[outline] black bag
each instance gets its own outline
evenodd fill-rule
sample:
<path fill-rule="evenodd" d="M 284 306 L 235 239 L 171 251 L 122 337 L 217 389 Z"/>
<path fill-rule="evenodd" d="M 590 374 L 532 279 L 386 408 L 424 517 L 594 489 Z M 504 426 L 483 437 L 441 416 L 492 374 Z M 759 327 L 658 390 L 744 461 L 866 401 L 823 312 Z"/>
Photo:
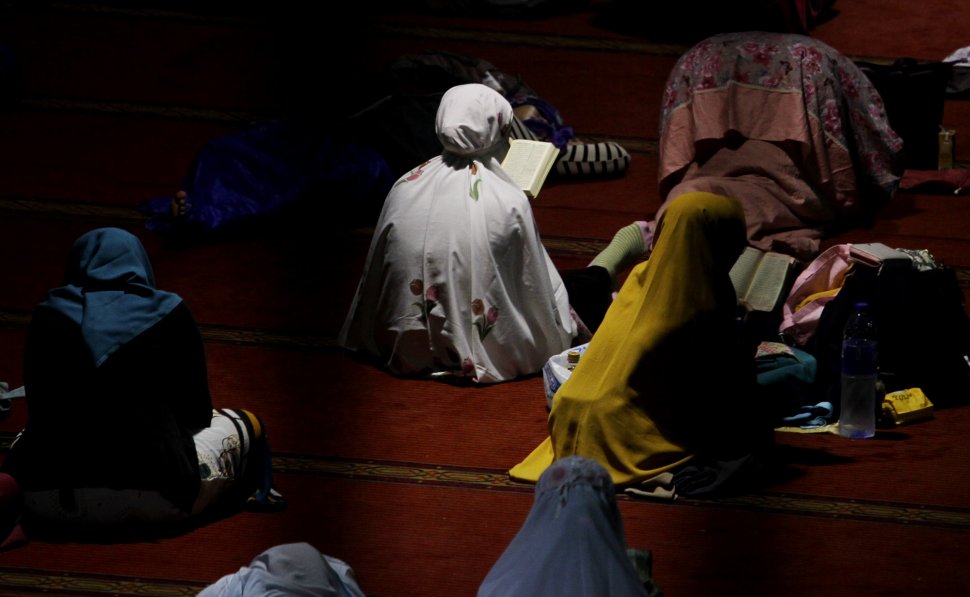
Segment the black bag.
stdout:
<path fill-rule="evenodd" d="M 910 169 L 936 169 L 938 165 L 939 135 L 943 117 L 945 95 L 953 64 L 944 62 L 921 62 L 911 58 L 901 58 L 890 64 L 882 64 L 867 62 L 855 62 L 873 83 L 884 103 L 890 125 L 903 140 L 904 167 Z"/>
<path fill-rule="evenodd" d="M 970 403 L 970 323 L 965 307 L 964 298 L 954 269 L 944 266 L 924 271 L 913 268 L 878 268 L 854 265 L 839 292 L 823 309 L 810 349 L 818 361 L 817 383 L 828 400 L 838 406 L 840 389 L 840 361 L 843 327 L 856 302 L 865 300 L 872 308 L 878 329 L 880 379 L 885 383 L 887 392 L 917 387 L 939 408 Z"/>

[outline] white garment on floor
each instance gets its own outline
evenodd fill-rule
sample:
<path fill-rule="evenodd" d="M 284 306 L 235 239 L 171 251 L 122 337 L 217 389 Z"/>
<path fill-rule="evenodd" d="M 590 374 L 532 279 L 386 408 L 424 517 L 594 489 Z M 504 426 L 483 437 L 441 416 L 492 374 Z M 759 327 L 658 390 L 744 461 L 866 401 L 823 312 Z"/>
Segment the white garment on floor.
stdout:
<path fill-rule="evenodd" d="M 569 347 L 577 328 L 570 315 L 567 291 L 540 239 L 528 199 L 499 165 L 507 149 L 512 110 L 507 100 L 483 84 L 470 84 L 453 87 L 441 99 L 436 126 L 445 151 L 400 178 L 389 193 L 374 233 L 360 285 L 341 334 L 341 345 L 378 357 L 392 372 L 404 375 L 420 374 L 459 375 L 481 383 L 497 382 L 540 371 L 547 358 Z"/>
<path fill-rule="evenodd" d="M 193 435 L 199 462 L 200 490 L 191 513 L 181 510 L 157 491 L 137 489 L 122 489 L 101 487 L 54 489 L 23 492 L 25 509 L 42 520 L 69 523 L 113 525 L 134 522 L 152 523 L 178 521 L 201 512 L 234 487 L 241 479 L 251 440 L 244 424 L 234 425 L 229 417 L 243 417 L 240 411 L 226 409 L 224 413 L 214 409 L 210 426 Z"/>

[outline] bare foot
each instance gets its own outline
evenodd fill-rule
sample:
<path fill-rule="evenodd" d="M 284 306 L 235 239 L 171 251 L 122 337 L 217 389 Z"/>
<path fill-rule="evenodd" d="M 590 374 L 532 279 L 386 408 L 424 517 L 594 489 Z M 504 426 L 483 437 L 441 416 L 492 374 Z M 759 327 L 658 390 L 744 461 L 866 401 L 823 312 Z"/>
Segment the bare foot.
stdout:
<path fill-rule="evenodd" d="M 170 208 L 172 217 L 177 219 L 185 216 L 188 209 L 187 196 L 184 190 L 179 190 L 172 199 Z"/>

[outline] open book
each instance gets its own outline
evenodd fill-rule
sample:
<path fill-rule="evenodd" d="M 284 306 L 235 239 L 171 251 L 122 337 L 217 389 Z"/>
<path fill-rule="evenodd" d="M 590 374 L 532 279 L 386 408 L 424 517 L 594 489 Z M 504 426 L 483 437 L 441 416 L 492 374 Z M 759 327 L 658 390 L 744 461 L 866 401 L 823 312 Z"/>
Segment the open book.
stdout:
<path fill-rule="evenodd" d="M 785 299 L 798 272 L 800 263 L 792 256 L 774 252 L 766 252 L 748 245 L 729 272 L 740 302 L 750 311 L 772 312 L 779 308 Z"/>
<path fill-rule="evenodd" d="M 530 199 L 537 196 L 560 152 L 556 146 L 549 142 L 521 139 L 511 139 L 510 148 L 501 164 L 509 175 L 523 190 Z"/>

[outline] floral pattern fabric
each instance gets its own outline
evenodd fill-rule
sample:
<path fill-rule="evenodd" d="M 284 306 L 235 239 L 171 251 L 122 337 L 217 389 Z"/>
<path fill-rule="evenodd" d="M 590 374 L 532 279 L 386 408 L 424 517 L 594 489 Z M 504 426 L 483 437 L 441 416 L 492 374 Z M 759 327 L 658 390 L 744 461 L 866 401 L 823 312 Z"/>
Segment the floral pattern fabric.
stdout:
<path fill-rule="evenodd" d="M 703 162 L 713 155 L 712 147 L 737 146 L 743 140 L 767 142 L 786 149 L 785 160 L 774 160 L 775 171 L 743 170 L 744 175 L 758 174 L 761 187 L 766 179 L 781 189 L 771 189 L 778 206 L 744 205 L 750 228 L 763 225 L 788 230 L 800 221 L 803 227 L 817 227 L 881 204 L 896 191 L 900 178 L 901 138 L 890 128 L 882 100 L 868 78 L 852 61 L 822 42 L 803 35 L 761 32 L 741 32 L 716 35 L 696 44 L 678 60 L 668 78 L 661 106 L 659 179 L 662 193 L 669 200 L 676 185 L 711 173 L 704 171 Z M 677 192 L 699 190 L 724 193 L 735 189 L 695 185 Z M 715 176 L 738 178 L 736 162 L 730 171 L 714 172 Z M 774 222 L 779 212 L 786 220 L 783 227 Z M 735 197 L 744 201 L 742 189 Z"/>
<path fill-rule="evenodd" d="M 540 239 L 527 197 L 499 165 L 508 147 L 508 133 L 512 115 L 508 100 L 482 84 L 467 84 L 450 89 L 443 97 L 435 126 L 445 151 L 400 178 L 388 195 L 374 233 L 358 291 L 340 336 L 343 346 L 374 356 L 394 373 L 404 375 L 462 376 L 483 384 L 497 382 L 540 371 L 547 358 L 567 348 L 578 331 L 570 315 L 567 292 Z"/>

